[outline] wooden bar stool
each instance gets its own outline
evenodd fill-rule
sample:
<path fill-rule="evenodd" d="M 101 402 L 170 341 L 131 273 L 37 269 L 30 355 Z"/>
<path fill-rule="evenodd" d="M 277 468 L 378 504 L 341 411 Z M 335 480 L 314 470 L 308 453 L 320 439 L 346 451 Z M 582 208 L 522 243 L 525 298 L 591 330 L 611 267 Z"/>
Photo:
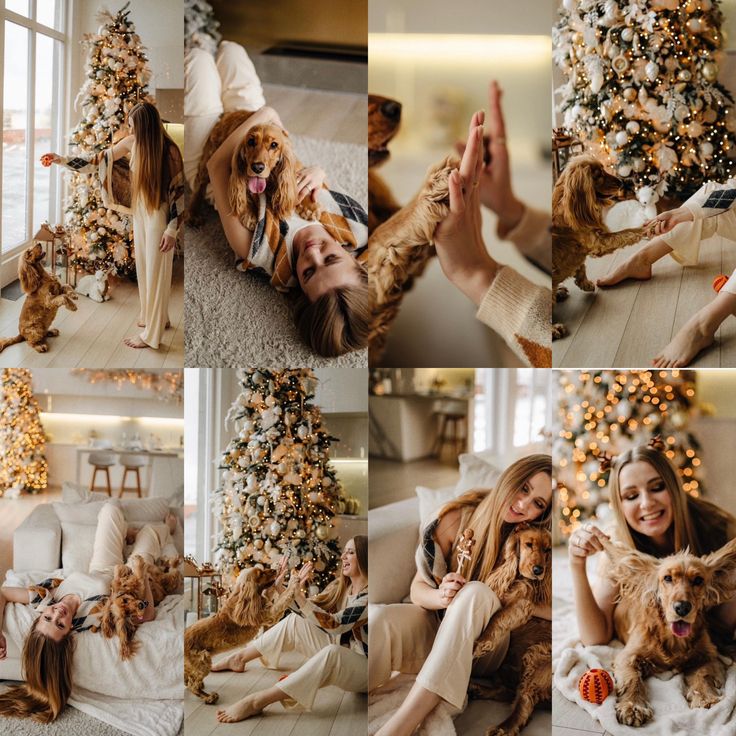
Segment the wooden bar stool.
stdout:
<path fill-rule="evenodd" d="M 438 426 L 436 437 L 431 452 L 434 457 L 440 459 L 445 448 L 449 446 L 455 457 L 462 453 L 467 441 L 467 401 L 453 399 L 444 399 L 434 402 L 433 413 L 437 418 Z"/>
<path fill-rule="evenodd" d="M 137 492 L 138 498 L 142 497 L 142 491 L 140 475 L 140 470 L 148 465 L 149 461 L 147 456 L 133 453 L 121 453 L 119 456 L 119 463 L 124 467 L 120 490 L 120 498 L 125 491 Z M 128 473 L 132 473 L 135 475 L 136 485 L 132 486 L 126 487 L 126 478 Z"/>
<path fill-rule="evenodd" d="M 92 475 L 89 491 L 94 493 L 95 489 L 96 474 L 100 471 L 104 472 L 106 479 L 106 487 L 102 488 L 107 491 L 109 497 L 112 495 L 109 468 L 115 464 L 115 456 L 113 453 L 104 451 L 96 451 L 90 453 L 88 457 L 89 464 L 93 466 L 94 470 Z"/>

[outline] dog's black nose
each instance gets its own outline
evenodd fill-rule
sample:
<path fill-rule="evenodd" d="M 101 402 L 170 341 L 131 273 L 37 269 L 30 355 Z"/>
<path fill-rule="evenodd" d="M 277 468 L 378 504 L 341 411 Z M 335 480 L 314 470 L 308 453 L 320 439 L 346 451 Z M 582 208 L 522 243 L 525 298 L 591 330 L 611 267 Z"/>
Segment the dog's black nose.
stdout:
<path fill-rule="evenodd" d="M 542 574 L 544 570 L 543 566 L 538 565 L 534 565 L 532 569 L 533 573 L 538 576 Z"/>
<path fill-rule="evenodd" d="M 674 603 L 674 609 L 678 616 L 684 617 L 690 612 L 692 608 L 692 604 L 688 601 L 678 601 Z"/>
<path fill-rule="evenodd" d="M 264 170 L 265 166 L 265 164 L 260 162 L 256 162 L 256 163 L 251 164 L 251 168 L 256 174 L 260 173 Z"/>
<path fill-rule="evenodd" d="M 390 120 L 395 121 L 399 121 L 401 114 L 401 104 L 392 100 L 386 100 L 381 106 L 380 110 L 383 115 Z"/>
<path fill-rule="evenodd" d="M 145 609 L 148 605 L 148 601 L 139 601 L 139 603 L 138 608 L 141 610 Z"/>

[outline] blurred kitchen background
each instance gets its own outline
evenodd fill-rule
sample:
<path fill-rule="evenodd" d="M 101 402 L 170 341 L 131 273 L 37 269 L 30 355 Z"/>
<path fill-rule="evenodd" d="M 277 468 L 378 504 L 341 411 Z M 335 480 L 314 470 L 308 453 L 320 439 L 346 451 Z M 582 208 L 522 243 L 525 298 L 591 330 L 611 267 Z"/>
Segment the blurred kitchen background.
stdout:
<path fill-rule="evenodd" d="M 445 3 L 438 0 L 371 0 L 369 7 L 369 92 L 396 99 L 403 105 L 400 133 L 390 142 L 391 159 L 378 169 L 400 203 L 405 203 L 420 189 L 426 169 L 452 151 L 455 143 L 466 138 L 468 123 L 473 112 L 488 107 L 487 93 L 489 81 L 496 78 L 503 90 L 503 100 L 514 186 L 521 199 L 544 210 L 551 207 L 550 137 L 551 133 L 551 29 L 553 4 L 530 0 L 509 3 L 498 0 L 470 0 L 460 3 Z M 501 339 L 475 319 L 475 307 L 446 280 L 435 260 L 405 297 L 400 314 L 392 328 L 382 366 L 406 366 L 519 365 Z M 522 257 L 510 244 L 499 241 L 495 234 L 495 215 L 484 211 L 484 238 L 490 252 L 500 262 L 511 265 L 536 283 L 549 286 L 549 277 Z"/>

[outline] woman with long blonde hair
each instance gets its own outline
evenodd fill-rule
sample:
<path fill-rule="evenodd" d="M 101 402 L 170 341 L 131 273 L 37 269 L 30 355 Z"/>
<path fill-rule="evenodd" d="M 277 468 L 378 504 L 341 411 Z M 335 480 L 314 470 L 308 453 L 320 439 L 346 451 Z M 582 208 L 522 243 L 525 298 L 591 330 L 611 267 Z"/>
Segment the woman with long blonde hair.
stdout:
<path fill-rule="evenodd" d="M 137 279 L 140 301 L 140 311 L 138 325 L 143 330 L 139 335 L 126 337 L 123 342 L 131 348 L 158 348 L 164 331 L 169 324 L 168 307 L 171 286 L 173 255 L 179 228 L 179 219 L 185 207 L 186 186 L 181 155 L 177 146 L 164 129 L 158 110 L 152 103 L 143 101 L 136 104 L 128 111 L 127 120 L 130 134 L 100 155 L 100 176 L 104 183 L 114 161 L 130 155 L 133 228 Z M 79 158 L 65 158 L 50 152 L 42 157 L 43 163 L 58 163 L 78 172 L 97 172 L 99 165 Z"/>
<path fill-rule="evenodd" d="M 367 652 L 368 538 L 359 534 L 348 541 L 343 548 L 340 574 L 319 594 L 307 600 L 301 592 L 296 597 L 296 610 L 245 647 L 212 667 L 212 671 L 229 670 L 242 672 L 250 661 L 262 657 L 269 665 L 276 666 L 282 653 L 295 650 L 307 658 L 303 665 L 270 688 L 248 695 L 227 708 L 218 710 L 217 717 L 220 722 L 227 723 L 243 720 L 259 713 L 269 704 L 282 701 L 310 709 L 320 688 L 333 685 L 352 692 L 365 692 L 367 688 Z M 298 572 L 302 585 L 307 582 L 312 572 L 312 564 L 308 562 Z M 286 572 L 286 561 L 284 557 L 276 587 L 280 588 L 280 580 Z"/>
<path fill-rule="evenodd" d="M 417 572 L 410 587 L 411 604 L 376 605 L 370 608 L 371 632 L 369 666 L 369 686 L 372 691 L 386 683 L 393 672 L 416 674 L 416 680 L 405 700 L 378 732 L 382 736 L 409 736 L 442 700 L 457 708 L 462 708 L 471 672 L 488 672 L 497 669 L 506 653 L 506 646 L 473 663 L 473 644 L 502 605 L 485 580 L 501 560 L 504 543 L 517 524 L 524 523 L 546 526 L 549 522 L 551 503 L 551 456 L 537 453 L 516 461 L 502 473 L 493 489 L 469 492 L 445 505 L 423 531 L 417 554 Z M 465 576 L 457 571 L 458 553 L 465 529 L 473 529 L 475 542 Z M 551 607 L 546 606 L 535 609 L 535 615 L 551 619 Z"/>
<path fill-rule="evenodd" d="M 614 519 L 611 536 L 627 546 L 660 558 L 688 548 L 692 554 L 703 555 L 717 550 L 736 534 L 736 518 L 708 501 L 687 495 L 683 489 L 676 471 L 666 456 L 661 441 L 653 440 L 649 445 L 633 447 L 617 456 L 612 463 L 609 480 L 610 496 Z M 571 574 L 581 641 L 586 645 L 607 644 L 614 636 L 613 618 L 618 590 L 606 573 L 609 563 L 605 554 L 600 557 L 595 582 L 591 585 L 586 566 L 586 559 L 602 550 L 601 537 L 609 537 L 592 523 L 583 525 L 571 535 L 568 546 Z M 736 602 L 727 602 L 717 609 L 718 618 L 732 633 L 736 625 Z"/>

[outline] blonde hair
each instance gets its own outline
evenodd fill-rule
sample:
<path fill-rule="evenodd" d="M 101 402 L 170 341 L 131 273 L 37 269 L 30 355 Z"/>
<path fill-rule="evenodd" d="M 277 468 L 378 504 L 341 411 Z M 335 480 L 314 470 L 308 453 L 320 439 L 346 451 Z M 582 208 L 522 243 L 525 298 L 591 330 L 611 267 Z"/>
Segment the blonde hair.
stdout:
<path fill-rule="evenodd" d="M 132 177 L 132 198 L 134 203 L 139 196 L 150 213 L 158 210 L 167 198 L 167 194 L 172 175 L 171 154 L 171 147 L 176 145 L 166 132 L 157 109 L 154 105 L 148 102 L 138 102 L 127 114 L 135 138 L 136 154 L 135 166 Z"/>
<path fill-rule="evenodd" d="M 371 320 L 371 312 L 367 272 L 363 265 L 355 261 L 361 279 L 359 284 L 334 288 L 311 303 L 300 289 L 294 299 L 292 310 L 296 327 L 303 340 L 308 344 L 320 355 L 326 357 L 335 357 L 348 352 L 364 348 L 367 344 Z"/>
<path fill-rule="evenodd" d="M 25 684 L 11 688 L 0 696 L 0 715 L 21 718 L 31 718 L 42 723 L 50 723 L 58 717 L 64 709 L 72 690 L 72 667 L 75 638 L 68 633 L 63 639 L 57 641 L 36 630 L 37 618 L 25 641 L 22 654 L 22 670 Z"/>
<path fill-rule="evenodd" d="M 446 505 L 439 514 L 440 519 L 450 511 L 461 510 L 468 510 L 471 516 L 464 523 L 464 527 L 473 529 L 475 537 L 480 542 L 474 546 L 470 563 L 470 580 L 485 581 L 497 564 L 500 553 L 507 538 L 515 525 L 504 521 L 504 516 L 514 497 L 530 478 L 541 472 L 552 475 L 552 459 L 550 455 L 540 454 L 533 454 L 517 460 L 502 473 L 493 489 L 470 491 Z M 549 502 L 541 515 L 529 524 L 548 527 L 552 504 Z M 453 554 L 464 529 L 459 529 L 452 550 Z"/>
<path fill-rule="evenodd" d="M 669 532 L 672 553 L 681 551 L 687 548 L 695 555 L 706 554 L 719 548 L 729 540 L 731 530 L 736 523 L 734 517 L 708 501 L 688 496 L 683 489 L 677 472 L 663 452 L 649 446 L 636 446 L 618 455 L 613 462 L 609 479 L 610 498 L 617 525 L 618 540 L 630 547 L 660 558 L 662 554 L 647 536 L 631 528 L 624 516 L 620 493 L 620 472 L 627 465 L 634 462 L 646 462 L 655 470 L 663 481 L 672 502 L 673 522 Z"/>
<path fill-rule="evenodd" d="M 345 597 L 350 585 L 350 578 L 340 572 L 337 578 L 327 585 L 323 591 L 317 595 L 311 598 L 311 601 L 327 612 L 332 613 L 336 612 L 341 603 Z M 357 535 L 351 539 L 354 542 L 358 567 L 361 573 L 367 578 L 368 576 L 368 540 L 366 536 L 362 535 Z"/>

